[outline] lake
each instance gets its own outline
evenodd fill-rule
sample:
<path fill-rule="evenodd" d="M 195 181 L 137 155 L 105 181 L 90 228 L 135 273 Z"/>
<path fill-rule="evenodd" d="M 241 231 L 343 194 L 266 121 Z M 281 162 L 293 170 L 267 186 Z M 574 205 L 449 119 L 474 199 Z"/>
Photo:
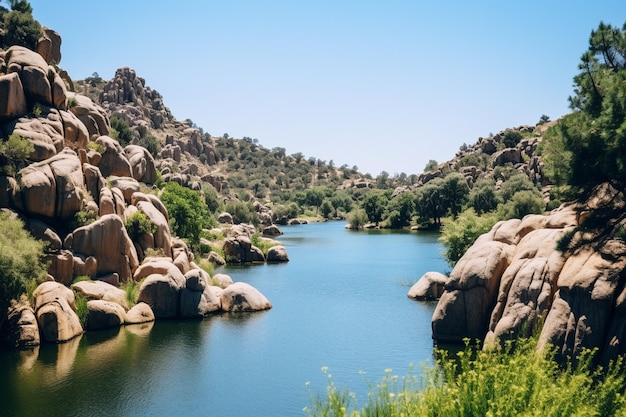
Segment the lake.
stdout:
<path fill-rule="evenodd" d="M 303 407 L 310 405 L 310 394 L 326 393 L 327 377 L 321 368 L 326 366 L 337 388 L 350 388 L 362 399 L 369 390 L 368 383 L 376 384 L 390 367 L 394 374 L 405 375 L 413 363 L 417 372 L 422 364 L 432 363 L 431 315 L 436 304 L 413 301 L 405 296 L 409 287 L 427 271 L 447 271 L 436 234 L 423 232 L 359 231 L 344 230 L 344 221 L 283 227 L 279 239 L 287 249 L 290 259 L 289 263 L 221 268 L 215 271 L 228 274 L 236 281 L 245 281 L 260 290 L 273 304 L 272 310 L 248 314 L 212 316 L 203 320 L 162 321 L 144 326 L 129 326 L 113 331 L 90 332 L 64 345 L 47 345 L 30 352 L 0 351 L 0 416 L 191 416 L 251 417 L 304 416 Z"/>

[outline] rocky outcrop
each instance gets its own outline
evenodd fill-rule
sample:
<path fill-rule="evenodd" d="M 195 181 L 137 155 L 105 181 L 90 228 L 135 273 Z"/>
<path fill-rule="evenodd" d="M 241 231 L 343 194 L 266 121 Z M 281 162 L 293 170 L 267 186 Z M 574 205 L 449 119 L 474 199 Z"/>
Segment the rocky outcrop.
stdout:
<path fill-rule="evenodd" d="M 221 295 L 222 310 L 229 312 L 241 312 L 265 310 L 272 308 L 272 305 L 267 298 L 256 289 L 248 284 L 241 282 L 237 282 L 224 289 Z"/>
<path fill-rule="evenodd" d="M 230 237 L 225 240 L 223 247 L 224 255 L 227 261 L 231 263 L 256 263 L 265 261 L 265 257 L 260 249 L 252 245 L 251 240 L 246 236 L 241 235 L 234 237 Z"/>
<path fill-rule="evenodd" d="M 448 277 L 443 274 L 436 272 L 427 272 L 410 288 L 407 294 L 408 298 L 413 298 L 417 300 L 436 300 L 440 298 L 444 291 L 445 285 L 448 279 Z"/>
<path fill-rule="evenodd" d="M 78 293 L 82 294 L 90 300 L 101 300 L 115 303 L 127 309 L 129 308 L 125 291 L 122 290 L 108 283 L 101 281 L 79 281 L 71 286 L 71 289 Z"/>
<path fill-rule="evenodd" d="M 5 336 L 5 342 L 7 345 L 22 349 L 34 347 L 40 345 L 40 337 L 38 323 L 33 309 L 28 304 L 20 303 L 12 306 L 9 310 L 6 324 L 7 330 Z"/>
<path fill-rule="evenodd" d="M 153 312 L 149 305 L 143 302 L 139 302 L 129 310 L 126 314 L 126 319 L 125 324 L 138 324 L 150 322 L 156 320 Z"/>
<path fill-rule="evenodd" d="M 85 328 L 87 330 L 96 330 L 114 327 L 118 327 L 124 324 L 126 313 L 123 307 L 116 303 L 103 300 L 91 300 L 87 302 L 88 315 L 87 313 Z"/>
<path fill-rule="evenodd" d="M 75 300 L 74 293 L 68 288 L 62 284 L 55 282 L 45 282 L 38 286 L 33 295 L 34 301 L 34 308 L 41 335 L 43 340 L 56 343 L 67 341 L 81 334 L 83 330 L 78 317 L 75 311 Z"/>
<path fill-rule="evenodd" d="M 558 358 L 574 357 L 585 348 L 597 348 L 604 362 L 626 352 L 626 335 L 624 321 L 626 254 L 626 242 L 615 237 L 615 231 L 623 226 L 623 202 L 609 186 L 599 190 L 593 204 L 564 206 L 548 215 L 530 215 L 521 220 L 511 220 L 497 224 L 490 232 L 480 237 L 461 259 L 453 270 L 433 315 L 433 338 L 442 341 L 460 342 L 466 337 L 484 340 L 486 346 L 503 340 L 530 335 L 540 324 L 539 347 L 555 346 Z M 588 221 L 608 211 L 619 215 L 602 220 L 603 227 L 588 227 Z M 557 250 L 557 242 L 563 250 Z"/>
<path fill-rule="evenodd" d="M 104 275 L 112 273 L 118 273 L 121 281 L 125 281 L 131 278 L 138 265 L 138 260 L 135 248 L 127 233 L 121 218 L 114 214 L 107 214 L 90 224 L 77 229 L 66 238 L 64 246 L 86 256 L 93 256 L 97 261 L 97 275 Z"/>
<path fill-rule="evenodd" d="M 279 246 L 274 246 L 268 249 L 267 254 L 267 262 L 289 262 L 289 257 L 286 248 L 281 245 L 277 245 Z"/>

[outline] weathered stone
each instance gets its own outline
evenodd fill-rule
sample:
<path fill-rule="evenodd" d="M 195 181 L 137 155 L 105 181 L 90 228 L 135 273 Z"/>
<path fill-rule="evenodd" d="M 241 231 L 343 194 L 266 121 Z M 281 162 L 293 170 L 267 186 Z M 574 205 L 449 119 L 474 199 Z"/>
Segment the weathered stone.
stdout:
<path fill-rule="evenodd" d="M 109 184 L 113 187 L 117 188 L 123 193 L 124 200 L 127 204 L 131 204 L 131 197 L 133 193 L 140 191 L 140 186 L 138 181 L 131 177 L 118 177 L 113 175 L 109 177 Z"/>
<path fill-rule="evenodd" d="M 132 169 L 132 175 L 135 180 L 150 184 L 154 184 L 157 179 L 157 173 L 153 156 L 143 147 L 136 145 L 127 145 L 124 151 Z"/>
<path fill-rule="evenodd" d="M 289 262 L 289 257 L 286 248 L 281 245 L 277 245 L 279 246 L 274 246 L 268 249 L 267 256 L 267 262 Z"/>
<path fill-rule="evenodd" d="M 449 277 L 437 272 L 426 272 L 409 290 L 406 296 L 419 300 L 435 300 L 440 298 L 444 291 L 444 287 Z"/>
<path fill-rule="evenodd" d="M 139 324 L 154 321 L 155 317 L 153 312 L 149 305 L 143 302 L 139 302 L 129 310 L 126 314 L 126 324 Z"/>
<path fill-rule="evenodd" d="M 40 337 L 38 323 L 33 309 L 27 305 L 20 303 L 10 307 L 8 312 L 7 321 L 7 345 L 22 349 L 40 345 Z"/>
<path fill-rule="evenodd" d="M 89 98 L 80 94 L 72 93 L 67 93 L 68 99 L 75 101 L 75 105 L 71 107 L 70 111 L 80 120 L 87 129 L 90 138 L 103 136 L 109 134 L 110 125 L 105 111 L 101 107 L 97 105 Z"/>
<path fill-rule="evenodd" d="M 0 121 L 16 118 L 27 113 L 27 103 L 22 84 L 18 74 L 16 73 L 12 73 L 6 75 L 0 76 Z"/>
<path fill-rule="evenodd" d="M 272 305 L 263 294 L 249 284 L 241 282 L 237 282 L 224 289 L 221 295 L 221 303 L 223 311 L 232 312 L 258 311 L 272 308 Z"/>
<path fill-rule="evenodd" d="M 124 308 L 117 303 L 103 300 L 89 300 L 87 304 L 88 313 L 85 326 L 86 330 L 96 330 L 114 327 L 118 327 L 124 324 L 126 314 Z"/>
<path fill-rule="evenodd" d="M 102 154 L 102 158 L 98 166 L 105 177 L 113 176 L 124 177 L 132 177 L 132 171 L 131 166 L 122 148 L 117 141 L 107 136 L 100 136 L 96 141 L 99 145 L 103 146 L 105 150 Z"/>
<path fill-rule="evenodd" d="M 34 307 L 41 334 L 45 341 L 57 343 L 67 341 L 81 334 L 82 328 L 78 317 L 75 312 L 74 302 L 75 302 L 74 294 L 70 289 L 59 283 L 55 282 L 44 282 L 38 286 L 32 295 L 35 301 Z"/>
<path fill-rule="evenodd" d="M 226 212 L 221 212 L 223 213 L 219 214 L 217 219 L 218 223 L 223 224 L 233 224 L 233 218 L 231 214 Z"/>
<path fill-rule="evenodd" d="M 79 281 L 71 286 L 71 289 L 82 294 L 90 300 L 102 300 L 111 302 L 121 306 L 125 309 L 129 308 L 125 291 L 103 281 Z"/>
<path fill-rule="evenodd" d="M 131 278 L 138 265 L 138 260 L 135 248 L 128 235 L 122 220 L 118 215 L 109 214 L 101 217 L 92 223 L 77 229 L 73 232 L 71 247 L 77 252 L 89 256 L 93 256 L 97 259 L 98 275 L 102 275 L 116 272 L 123 282 Z"/>
<path fill-rule="evenodd" d="M 211 284 L 219 287 L 223 289 L 226 288 L 232 284 L 233 284 L 233 280 L 232 279 L 229 275 L 221 273 L 217 273 L 219 274 L 214 274 L 212 278 L 211 276 Z"/>

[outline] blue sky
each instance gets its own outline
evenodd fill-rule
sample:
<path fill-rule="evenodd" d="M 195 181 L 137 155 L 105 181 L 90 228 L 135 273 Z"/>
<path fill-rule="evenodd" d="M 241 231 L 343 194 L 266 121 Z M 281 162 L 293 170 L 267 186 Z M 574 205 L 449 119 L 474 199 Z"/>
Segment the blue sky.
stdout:
<path fill-rule="evenodd" d="M 190 119 L 213 135 L 250 136 L 267 148 L 284 147 L 289 155 L 298 152 L 340 165 L 358 165 L 360 172 L 420 174 L 430 158 L 441 162 L 452 158 L 461 145 L 508 127 L 536 123 L 543 113 L 555 119 L 569 112 L 567 100 L 581 54 L 587 49 L 589 34 L 602 21 L 621 27 L 626 21 L 626 4 L 623 0 L 517 1 L 323 1 L 223 1 L 136 2 L 112 0 L 107 2 L 31 0 L 35 18 L 62 35 L 62 67 L 76 80 L 96 73 L 110 80 L 118 67 L 131 67 L 164 97 L 165 102 L 177 119 Z"/>

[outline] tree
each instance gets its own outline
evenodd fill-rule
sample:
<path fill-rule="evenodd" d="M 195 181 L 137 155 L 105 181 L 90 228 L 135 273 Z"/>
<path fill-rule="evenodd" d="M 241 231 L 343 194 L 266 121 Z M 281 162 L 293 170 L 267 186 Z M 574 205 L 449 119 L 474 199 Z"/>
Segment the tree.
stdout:
<path fill-rule="evenodd" d="M 446 248 L 444 251 L 444 256 L 449 264 L 453 267 L 480 235 L 489 231 L 498 220 L 496 214 L 490 214 L 479 216 L 471 208 L 463 212 L 455 221 L 449 218 L 444 220 L 442 232 L 440 240 Z"/>
<path fill-rule="evenodd" d="M 327 195 L 328 190 L 324 187 L 315 187 L 306 191 L 305 201 L 307 205 L 314 206 L 316 209 L 316 214 L 319 214 L 319 210 L 320 206 L 324 200 Z"/>
<path fill-rule="evenodd" d="M 441 226 L 441 218 L 445 215 L 446 211 L 442 204 L 442 192 L 443 180 L 440 178 L 430 181 L 416 190 L 415 201 L 416 213 L 422 222 L 426 222 L 432 219 L 432 221 L 436 227 Z"/>
<path fill-rule="evenodd" d="M 382 220 L 387 204 L 387 199 L 382 192 L 376 191 L 372 191 L 366 195 L 362 204 L 362 207 L 365 211 L 369 221 L 378 224 Z"/>
<path fill-rule="evenodd" d="M 493 211 L 496 209 L 500 201 L 495 190 L 495 182 L 491 179 L 485 179 L 483 180 L 479 180 L 474 186 L 470 192 L 468 202 L 470 207 L 474 209 L 477 214 L 481 214 Z"/>
<path fill-rule="evenodd" d="M 348 215 L 347 219 L 349 224 L 352 229 L 359 229 L 363 227 L 368 220 L 368 217 L 364 209 L 360 208 L 356 208 L 355 210 L 351 211 Z"/>
<path fill-rule="evenodd" d="M 170 219 L 170 227 L 175 234 L 182 238 L 188 239 L 192 245 L 198 244 L 203 226 L 208 223 L 209 215 L 206 205 L 199 192 L 190 189 L 182 186 L 174 182 L 169 182 L 165 186 L 160 198 L 167 209 Z"/>
<path fill-rule="evenodd" d="M 431 159 L 426 165 L 424 169 L 424 172 L 427 172 L 436 170 L 438 163 L 436 160 Z"/>
<path fill-rule="evenodd" d="M 32 50 L 36 49 L 38 40 L 41 35 L 41 26 L 38 21 L 33 18 L 31 5 L 26 1 L 14 1 L 10 1 L 12 10 L 4 15 L 4 35 L 2 47 L 7 48 L 13 45 L 23 46 Z"/>
<path fill-rule="evenodd" d="M 397 196 L 390 201 L 388 205 L 389 215 L 390 228 L 401 228 L 410 224 L 415 209 L 414 194 L 406 192 Z"/>
<path fill-rule="evenodd" d="M 37 283 L 45 279 L 47 271 L 47 266 L 44 261 L 44 244 L 31 236 L 25 229 L 22 221 L 5 212 L 0 212 L 0 252 L 0 329 L 2 325 L 2 320 L 12 299 L 19 299 L 21 295 L 34 289 Z"/>
<path fill-rule="evenodd" d="M 592 31 L 589 42 L 589 49 L 583 53 L 578 67 L 580 71 L 574 78 L 574 95 L 569 98 L 573 113 L 561 119 L 555 127 L 554 135 L 548 140 L 555 142 L 551 146 L 543 145 L 544 154 L 549 155 L 551 151 L 564 149 L 571 157 L 567 163 L 567 183 L 585 195 L 596 185 L 603 182 L 608 182 L 621 191 L 626 188 L 626 24 L 621 30 L 601 22 L 597 30 Z M 546 158 L 548 172 L 558 172 L 561 176 L 562 171 L 558 156 L 551 155 Z"/>
<path fill-rule="evenodd" d="M 321 214 L 323 218 L 328 219 L 332 217 L 332 215 L 335 211 L 333 206 L 330 200 L 328 199 L 324 199 L 320 207 L 320 214 Z"/>
<path fill-rule="evenodd" d="M 469 195 L 469 188 L 463 176 L 458 173 L 451 173 L 445 177 L 442 184 L 441 193 L 442 206 L 448 211 L 449 211 L 455 219 L 460 212 L 463 206 L 467 200 Z"/>

